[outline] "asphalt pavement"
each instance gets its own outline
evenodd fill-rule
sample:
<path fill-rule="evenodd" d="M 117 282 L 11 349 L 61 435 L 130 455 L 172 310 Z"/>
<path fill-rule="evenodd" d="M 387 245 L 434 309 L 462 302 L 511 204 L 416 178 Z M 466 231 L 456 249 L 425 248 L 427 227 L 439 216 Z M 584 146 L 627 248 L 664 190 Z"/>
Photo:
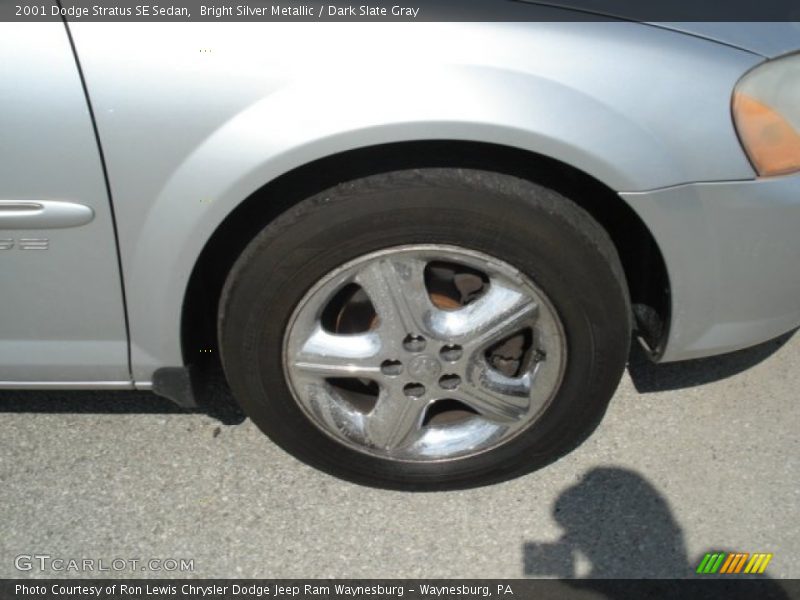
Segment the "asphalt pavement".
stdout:
<path fill-rule="evenodd" d="M 600 427 L 580 448 L 545 469 L 508 483 L 459 492 L 407 493 L 372 489 L 341 481 L 303 465 L 274 445 L 233 407 L 222 383 L 214 386 L 210 411 L 190 414 L 147 392 L 0 391 L 0 577 L 360 577 L 526 577 L 531 576 L 686 577 L 707 551 L 773 553 L 765 575 L 775 578 L 800 578 L 800 401 L 800 334 L 727 356 L 671 365 L 650 366 L 637 351 Z M 93 570 L 76 572 L 69 561 L 95 560 Z M 180 559 L 192 571 L 180 572 Z"/>

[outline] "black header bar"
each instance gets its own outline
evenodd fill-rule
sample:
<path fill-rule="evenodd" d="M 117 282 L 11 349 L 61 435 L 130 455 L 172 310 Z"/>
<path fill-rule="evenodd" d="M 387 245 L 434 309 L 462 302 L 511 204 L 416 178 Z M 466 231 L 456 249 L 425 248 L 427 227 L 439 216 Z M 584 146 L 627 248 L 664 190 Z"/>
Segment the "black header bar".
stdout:
<path fill-rule="evenodd" d="M 65 19 L 69 21 L 130 22 L 174 21 L 179 22 L 282 22 L 293 21 L 326 22 L 346 21 L 350 22 L 521 21 L 604 21 L 610 18 L 637 21 L 776 21 L 797 23 L 800 36 L 800 2 L 793 0 L 400 0 L 390 2 L 379 0 L 352 2 L 326 2 L 295 0 L 169 0 L 150 2 L 122 0 L 0 0 L 0 21 L 32 21 Z"/>

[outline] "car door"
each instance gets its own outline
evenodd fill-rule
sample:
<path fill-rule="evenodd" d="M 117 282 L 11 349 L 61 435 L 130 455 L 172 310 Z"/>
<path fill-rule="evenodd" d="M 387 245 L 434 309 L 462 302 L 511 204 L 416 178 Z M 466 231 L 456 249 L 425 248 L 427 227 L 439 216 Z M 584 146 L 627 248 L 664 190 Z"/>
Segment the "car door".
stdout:
<path fill-rule="evenodd" d="M 94 387 L 100 382 L 110 387 L 130 387 L 130 377 L 123 294 L 112 212 L 92 118 L 65 26 L 61 22 L 11 23 L 0 23 L 0 221 L 0 387 Z"/>

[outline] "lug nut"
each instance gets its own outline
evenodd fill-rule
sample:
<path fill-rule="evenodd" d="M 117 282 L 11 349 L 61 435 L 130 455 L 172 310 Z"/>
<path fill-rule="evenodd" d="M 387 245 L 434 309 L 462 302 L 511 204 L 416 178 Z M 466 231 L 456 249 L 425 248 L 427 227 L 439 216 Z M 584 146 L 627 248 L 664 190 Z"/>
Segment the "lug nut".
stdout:
<path fill-rule="evenodd" d="M 444 389 L 449 390 L 453 390 L 457 388 L 460 384 L 461 380 L 460 376 L 453 374 L 447 374 L 442 376 L 439 380 L 439 385 Z"/>
<path fill-rule="evenodd" d="M 397 360 L 386 360 L 381 363 L 380 368 L 383 375 L 389 376 L 396 376 L 402 373 L 403 369 L 403 366 L 401 362 Z"/>
<path fill-rule="evenodd" d="M 461 346 L 457 345 L 446 345 L 441 348 L 440 355 L 442 359 L 448 362 L 456 362 L 461 358 L 463 354 L 463 350 Z"/>
<path fill-rule="evenodd" d="M 408 335 L 403 341 L 403 345 L 404 349 L 410 352 L 420 352 L 424 350 L 426 346 L 426 340 L 422 336 L 414 335 Z"/>
<path fill-rule="evenodd" d="M 418 383 L 410 383 L 404 386 L 403 390 L 406 396 L 413 398 L 418 398 L 424 395 L 426 390 L 422 384 Z"/>

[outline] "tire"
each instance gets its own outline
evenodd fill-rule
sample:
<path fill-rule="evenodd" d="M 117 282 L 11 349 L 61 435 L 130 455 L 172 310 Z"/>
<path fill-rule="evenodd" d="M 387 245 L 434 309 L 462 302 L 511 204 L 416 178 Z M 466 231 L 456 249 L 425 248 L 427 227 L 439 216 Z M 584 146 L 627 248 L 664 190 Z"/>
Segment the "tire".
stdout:
<path fill-rule="evenodd" d="M 220 304 L 218 329 L 223 366 L 232 391 L 251 420 L 279 446 L 309 465 L 353 482 L 386 488 L 429 490 L 474 487 L 513 478 L 548 464 L 577 446 L 597 426 L 620 380 L 629 351 L 632 326 L 628 291 L 619 257 L 605 230 L 575 203 L 549 189 L 512 177 L 478 170 L 422 169 L 386 173 L 345 183 L 300 202 L 264 228 L 242 253 L 227 278 Z M 359 379 L 327 378 L 339 365 L 301 360 L 312 346 L 302 340 L 332 327 L 336 336 L 344 331 L 342 323 L 369 305 L 372 314 L 348 340 L 380 340 L 380 367 L 365 362 Z M 445 361 L 448 325 L 431 325 L 439 313 L 467 315 L 470 301 L 477 309 L 463 318 L 465 346 L 454 345 L 463 363 Z M 371 284 L 343 289 L 342 278 L 360 282 L 400 281 L 395 275 L 410 277 L 401 294 L 381 296 Z M 410 402 L 423 402 L 413 395 L 446 396 L 445 377 L 460 380 L 452 400 L 426 400 L 425 409 L 396 400 L 405 393 Z M 396 339 L 410 321 L 437 333 L 418 337 L 425 351 Z M 494 331 L 510 331 L 519 323 L 534 323 L 488 351 L 480 342 Z M 506 287 L 508 297 L 535 312 L 520 321 L 498 301 Z M 413 308 L 427 302 L 417 293 L 422 264 L 425 290 L 436 309 L 415 321 Z M 507 397 L 488 393 L 511 381 L 528 382 Z M 382 406 L 379 420 L 377 404 L 356 409 L 349 399 L 364 396 Z M 350 298 L 340 308 L 329 291 L 336 287 Z M 464 300 L 466 283 L 477 289 L 477 300 Z M 447 286 L 449 296 L 432 293 L 432 285 Z M 443 424 L 431 425 L 439 416 L 435 404 L 445 416 Z M 483 314 L 491 304 L 500 316 Z M 445 375 L 450 368 L 462 375 Z"/>

